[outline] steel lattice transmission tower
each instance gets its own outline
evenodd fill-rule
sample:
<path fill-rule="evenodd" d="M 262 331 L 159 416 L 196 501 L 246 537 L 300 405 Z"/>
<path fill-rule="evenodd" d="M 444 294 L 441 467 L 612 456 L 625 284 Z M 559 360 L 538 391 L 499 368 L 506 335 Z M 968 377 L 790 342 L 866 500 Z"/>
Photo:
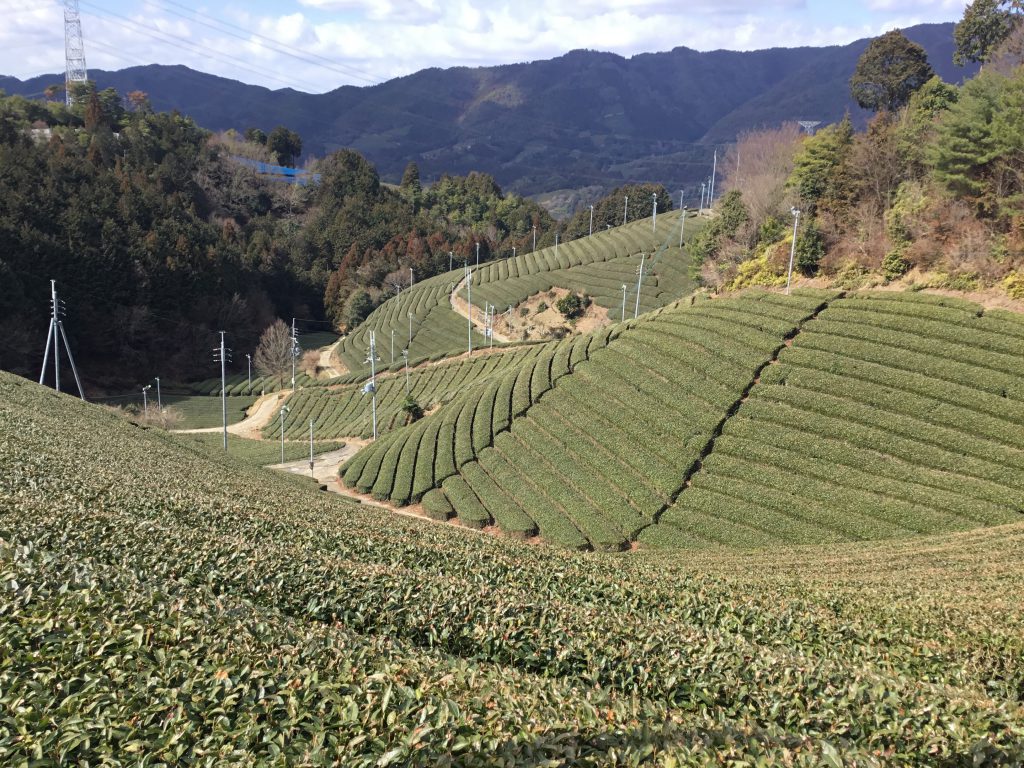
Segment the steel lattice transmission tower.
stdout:
<path fill-rule="evenodd" d="M 73 101 L 72 84 L 86 81 L 88 77 L 84 49 L 84 42 L 80 17 L 78 0 L 64 0 L 65 45 L 66 61 L 66 104 L 70 107 Z"/>

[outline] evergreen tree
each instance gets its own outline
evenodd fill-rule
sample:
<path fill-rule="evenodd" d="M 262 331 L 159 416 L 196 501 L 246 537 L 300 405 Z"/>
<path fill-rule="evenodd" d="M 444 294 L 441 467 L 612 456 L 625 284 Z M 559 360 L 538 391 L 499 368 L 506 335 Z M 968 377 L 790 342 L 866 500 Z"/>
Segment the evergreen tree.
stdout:
<path fill-rule="evenodd" d="M 928 81 L 934 74 L 923 48 L 907 39 L 897 28 L 873 40 L 859 60 L 853 76 L 850 81 L 851 93 L 860 107 L 878 112 L 884 110 L 895 111 L 906 104 L 913 93 Z"/>
<path fill-rule="evenodd" d="M 961 67 L 970 62 L 985 62 L 996 48 L 1007 39 L 1021 20 L 1024 12 L 1024 0 L 974 0 L 965 9 L 962 19 L 956 26 L 954 35 L 955 45 L 954 62 Z"/>
<path fill-rule="evenodd" d="M 278 126 L 267 136 L 266 146 L 275 156 L 278 162 L 284 166 L 291 166 L 302 153 L 302 140 L 298 134 L 284 126 Z"/>

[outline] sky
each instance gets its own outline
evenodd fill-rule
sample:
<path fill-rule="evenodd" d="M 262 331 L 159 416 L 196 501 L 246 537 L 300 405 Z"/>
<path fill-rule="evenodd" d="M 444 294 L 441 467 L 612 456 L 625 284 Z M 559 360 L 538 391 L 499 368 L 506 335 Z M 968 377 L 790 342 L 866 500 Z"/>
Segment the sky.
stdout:
<path fill-rule="evenodd" d="M 957 21 L 967 0 L 278 0 L 202 4 L 197 0 L 79 0 L 88 67 L 111 70 L 143 64 L 177 64 L 273 89 L 289 87 L 308 92 L 325 92 L 343 85 L 371 85 L 431 67 L 479 66 L 548 59 L 577 48 L 612 52 L 627 56 L 676 48 L 750 50 L 773 47 L 815 46 L 844 43 L 925 22 Z M 64 1 L 0 0 L 0 74 L 24 78 L 64 70 Z"/>

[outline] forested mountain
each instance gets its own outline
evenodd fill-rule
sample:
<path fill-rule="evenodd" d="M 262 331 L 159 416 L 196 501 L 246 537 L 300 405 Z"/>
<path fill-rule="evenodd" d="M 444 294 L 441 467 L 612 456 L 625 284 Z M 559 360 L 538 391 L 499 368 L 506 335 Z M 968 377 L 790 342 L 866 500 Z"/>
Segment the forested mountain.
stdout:
<path fill-rule="evenodd" d="M 90 71 L 100 88 L 147 92 L 156 110 L 179 110 L 210 130 L 260 128 L 267 131 L 282 123 L 301 134 L 307 155 L 321 156 L 340 148 L 356 149 L 378 168 L 383 179 L 398 182 L 407 163 L 415 160 L 427 182 L 444 173 L 488 172 L 505 188 L 526 194 L 594 186 L 607 190 L 628 181 L 653 181 L 674 189 L 697 186 L 707 176 L 712 144 L 732 142 L 740 131 L 801 119 L 837 122 L 850 109 L 858 126 L 867 118 L 850 99 L 847 83 L 868 39 L 842 46 L 735 52 L 700 52 L 685 48 L 625 58 L 611 53 L 578 50 L 551 60 L 483 68 L 429 69 L 372 87 L 344 87 L 319 95 L 252 86 L 174 66 L 135 67 L 116 72 Z M 937 24 L 906 29 L 907 36 L 924 47 L 938 75 L 954 83 L 977 70 L 974 66 L 962 69 L 953 66 L 953 24 Z M 54 73 L 24 81 L 0 77 L 0 88 L 12 93 L 41 95 L 47 86 L 64 80 Z"/>
<path fill-rule="evenodd" d="M 85 89 L 70 112 L 63 104 L 0 96 L 0 367 L 27 375 L 39 369 L 48 321 L 49 281 L 55 279 L 68 309 L 68 332 L 89 382 L 119 385 L 158 374 L 168 378 L 206 377 L 211 367 L 211 350 L 223 329 L 244 371 L 245 355 L 274 316 L 333 320 L 342 326 L 360 322 L 413 268 L 420 279 L 448 269 L 450 252 L 467 259 L 479 243 L 482 261 L 531 240 L 536 226 L 540 245 L 554 239 L 554 220 L 536 204 L 516 195 L 505 195 L 490 176 L 447 177 L 427 191 L 421 188 L 416 167 L 411 164 L 399 189 L 382 184 L 374 167 L 355 151 L 339 151 L 316 164 L 323 182 L 310 187 L 290 186 L 262 178 L 235 157 L 274 160 L 267 147 L 232 133 L 212 134 L 178 113 L 154 112 L 137 93 L 128 111 L 116 91 Z"/>

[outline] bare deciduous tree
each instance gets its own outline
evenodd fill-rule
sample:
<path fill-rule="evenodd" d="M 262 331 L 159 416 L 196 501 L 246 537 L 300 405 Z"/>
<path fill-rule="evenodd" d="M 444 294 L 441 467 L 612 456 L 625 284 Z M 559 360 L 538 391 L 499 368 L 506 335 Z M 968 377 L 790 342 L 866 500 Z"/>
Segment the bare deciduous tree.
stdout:
<path fill-rule="evenodd" d="M 801 141 L 801 130 L 795 122 L 777 128 L 742 133 L 736 145 L 728 151 L 724 164 L 724 191 L 739 190 L 748 209 L 753 231 L 769 216 L 777 215 L 788 210 L 786 183 L 793 169 L 794 158 Z"/>
<path fill-rule="evenodd" d="M 290 328 L 281 320 L 277 319 L 274 323 L 267 327 L 261 336 L 254 358 L 254 363 L 257 370 L 261 375 L 269 377 L 278 377 L 279 385 L 283 382 L 284 374 L 290 371 L 292 360 L 292 345 Z"/>

